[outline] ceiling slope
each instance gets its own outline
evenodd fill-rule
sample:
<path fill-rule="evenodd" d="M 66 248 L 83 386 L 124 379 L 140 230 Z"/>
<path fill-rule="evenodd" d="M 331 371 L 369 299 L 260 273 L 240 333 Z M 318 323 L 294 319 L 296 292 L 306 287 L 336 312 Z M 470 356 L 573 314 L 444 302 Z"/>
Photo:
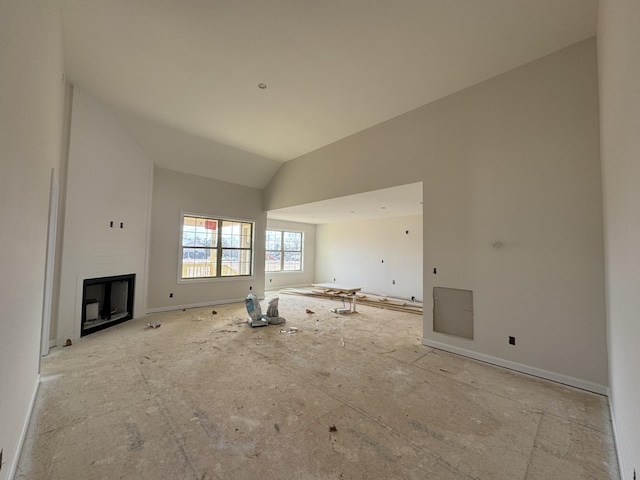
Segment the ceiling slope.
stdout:
<path fill-rule="evenodd" d="M 71 81 L 120 113 L 128 127 L 159 165 L 221 179 L 234 178 L 239 184 L 238 170 L 253 169 L 260 163 L 265 178 L 275 171 L 273 162 L 287 161 L 562 48 L 595 35 L 597 0 L 380 0 L 335 0 L 308 2 L 289 0 L 135 0 L 62 0 L 66 75 Z M 175 139 L 176 146 L 194 142 L 193 148 L 177 148 L 183 155 L 168 154 Z M 267 85 L 266 89 L 257 88 L 260 81 Z M 263 178 L 253 186 L 265 186 Z"/>
<path fill-rule="evenodd" d="M 260 189 L 264 189 L 282 163 L 277 161 L 217 142 L 210 139 L 126 112 L 115 110 L 114 114 L 141 147 L 153 160 L 156 166 L 169 169 Z"/>

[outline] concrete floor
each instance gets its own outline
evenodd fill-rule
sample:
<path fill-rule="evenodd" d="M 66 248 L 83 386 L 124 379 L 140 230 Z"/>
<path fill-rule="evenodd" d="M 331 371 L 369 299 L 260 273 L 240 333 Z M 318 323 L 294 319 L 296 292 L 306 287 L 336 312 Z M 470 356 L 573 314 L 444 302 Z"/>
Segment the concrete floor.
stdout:
<path fill-rule="evenodd" d="M 286 325 L 249 328 L 244 303 L 160 314 L 134 320 L 78 340 L 70 347 L 54 349 L 42 362 L 42 380 L 16 478 L 33 480 L 118 479 L 168 479 L 172 480 L 247 479 L 618 479 L 607 398 L 420 346 L 422 317 L 359 305 L 359 314 L 342 317 L 328 311 L 341 302 L 280 294 L 280 314 L 288 319 Z M 162 321 L 161 329 L 146 328 L 149 321 Z M 298 333 L 288 334 L 280 330 L 298 326 Z"/>

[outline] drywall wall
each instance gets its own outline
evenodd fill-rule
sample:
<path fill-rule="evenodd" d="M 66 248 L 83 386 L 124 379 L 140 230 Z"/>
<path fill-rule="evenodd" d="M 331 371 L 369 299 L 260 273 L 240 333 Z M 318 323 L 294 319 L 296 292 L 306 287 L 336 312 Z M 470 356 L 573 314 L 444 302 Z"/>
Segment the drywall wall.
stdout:
<path fill-rule="evenodd" d="M 58 322 L 57 343 L 62 344 L 66 338 L 80 338 L 82 309 L 82 288 L 84 279 L 135 273 L 136 277 L 135 285 L 134 316 L 143 315 L 145 302 L 147 240 L 153 163 L 106 107 L 81 89 L 74 86 L 69 150 Z"/>
<path fill-rule="evenodd" d="M 640 262 L 640 134 L 640 3 L 634 0 L 606 0 L 599 3 L 598 43 L 600 84 L 602 156 L 606 265 L 607 307 L 610 372 L 610 400 L 612 408 L 615 432 L 623 479 L 631 479 L 640 474 L 640 412 L 638 408 L 640 396 L 639 372 L 640 368 Z"/>
<path fill-rule="evenodd" d="M 389 218 L 317 225 L 316 270 L 315 283 L 333 282 L 361 287 L 363 292 L 390 296 L 400 298 L 422 300 L 423 288 L 422 261 L 423 227 L 421 215 Z"/>
<path fill-rule="evenodd" d="M 262 190 L 252 188 L 155 167 L 154 179 L 149 269 L 148 311 L 152 312 L 241 300 L 249 293 L 264 297 L 264 242 L 266 226 L 266 215 L 262 208 Z M 180 243 L 181 212 L 253 221 L 255 226 L 254 268 L 252 277 L 186 281 L 178 282 Z"/>
<path fill-rule="evenodd" d="M 606 390 L 607 372 L 597 70 L 595 38 L 579 43 L 410 112 L 284 164 L 265 191 L 265 209 L 269 210 L 414 182 L 423 181 L 423 256 L 424 342 L 500 363 L 600 391 Z M 474 291 L 474 340 L 463 340 L 432 332 L 432 290 L 434 286 L 465 289 Z M 517 346 L 508 345 L 508 336 L 516 336 Z"/>
<path fill-rule="evenodd" d="M 310 224 L 277 220 L 271 219 L 267 219 L 267 230 L 275 230 L 297 232 L 303 232 L 303 272 L 265 272 L 265 286 L 266 290 L 295 286 L 309 285 L 314 281 L 316 240 L 315 242 L 316 230 L 316 225 Z"/>
<path fill-rule="evenodd" d="M 51 168 L 58 170 L 60 162 L 64 95 L 62 37 L 57 2 L 43 1 L 3 0 L 0 5 L 0 219 L 2 226 L 0 232 L 0 312 L 0 448 L 4 451 L 0 479 L 5 480 L 13 477 L 21 443 L 28 421 L 39 378 L 40 341 L 43 306 L 45 263 Z"/>

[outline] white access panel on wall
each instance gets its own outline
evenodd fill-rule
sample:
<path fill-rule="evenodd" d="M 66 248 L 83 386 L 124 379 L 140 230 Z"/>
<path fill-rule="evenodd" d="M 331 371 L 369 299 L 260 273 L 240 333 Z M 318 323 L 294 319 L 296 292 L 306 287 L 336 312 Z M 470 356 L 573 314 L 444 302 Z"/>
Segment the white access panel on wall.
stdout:
<path fill-rule="evenodd" d="M 433 329 L 435 332 L 458 336 L 469 339 L 473 339 L 473 292 L 469 290 L 465 290 L 440 287 L 434 287 L 433 292 L 434 307 L 433 314 Z"/>

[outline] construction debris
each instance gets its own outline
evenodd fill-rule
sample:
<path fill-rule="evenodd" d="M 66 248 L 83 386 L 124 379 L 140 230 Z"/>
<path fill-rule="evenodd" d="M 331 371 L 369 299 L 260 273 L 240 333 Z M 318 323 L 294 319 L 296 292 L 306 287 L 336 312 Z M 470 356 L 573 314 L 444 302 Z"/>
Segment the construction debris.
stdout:
<path fill-rule="evenodd" d="M 146 325 L 151 328 L 154 329 L 161 327 L 161 323 L 159 321 L 155 321 L 157 322 L 147 323 Z"/>
<path fill-rule="evenodd" d="M 296 327 L 290 327 L 287 329 L 281 329 L 279 333 L 290 334 L 294 334 L 298 333 L 299 329 Z"/>
<path fill-rule="evenodd" d="M 249 314 L 248 324 L 252 327 L 266 326 L 270 324 L 281 324 L 287 322 L 283 317 L 279 317 L 278 310 L 278 297 L 275 298 L 269 301 L 268 311 L 266 315 L 262 313 L 261 307 L 256 295 L 251 294 L 246 297 L 245 302 L 246 309 Z"/>
<path fill-rule="evenodd" d="M 341 314 L 346 314 L 351 313 L 351 309 L 347 308 L 335 308 L 330 310 L 332 313 Z"/>
<path fill-rule="evenodd" d="M 245 304 L 247 311 L 249 315 L 248 324 L 252 327 L 268 326 L 268 322 L 265 317 L 262 313 L 260 304 L 256 296 L 250 293 L 245 300 Z"/>
<path fill-rule="evenodd" d="M 315 312 L 307 308 L 306 311 L 307 314 L 314 314 Z"/>
<path fill-rule="evenodd" d="M 275 297 L 268 302 L 267 317 L 278 317 L 279 313 L 278 310 L 278 306 L 279 298 Z"/>
<path fill-rule="evenodd" d="M 71 346 L 72 344 L 72 343 L 71 339 L 68 338 L 65 343 L 64 346 L 65 347 Z"/>
<path fill-rule="evenodd" d="M 422 315 L 423 311 L 423 303 L 415 301 L 392 298 L 385 296 L 375 295 L 367 293 L 356 293 L 355 298 L 359 304 L 397 311 Z M 352 298 L 352 294 L 345 294 L 326 288 L 287 288 L 283 290 L 289 294 L 309 296 L 333 299 L 338 298 L 343 299 L 348 298 Z M 343 309 L 333 309 L 337 311 Z"/>
<path fill-rule="evenodd" d="M 269 324 L 281 324 L 287 322 L 284 318 L 279 316 L 278 307 L 279 298 L 275 297 L 269 301 L 268 305 L 267 314 L 266 318 Z"/>

